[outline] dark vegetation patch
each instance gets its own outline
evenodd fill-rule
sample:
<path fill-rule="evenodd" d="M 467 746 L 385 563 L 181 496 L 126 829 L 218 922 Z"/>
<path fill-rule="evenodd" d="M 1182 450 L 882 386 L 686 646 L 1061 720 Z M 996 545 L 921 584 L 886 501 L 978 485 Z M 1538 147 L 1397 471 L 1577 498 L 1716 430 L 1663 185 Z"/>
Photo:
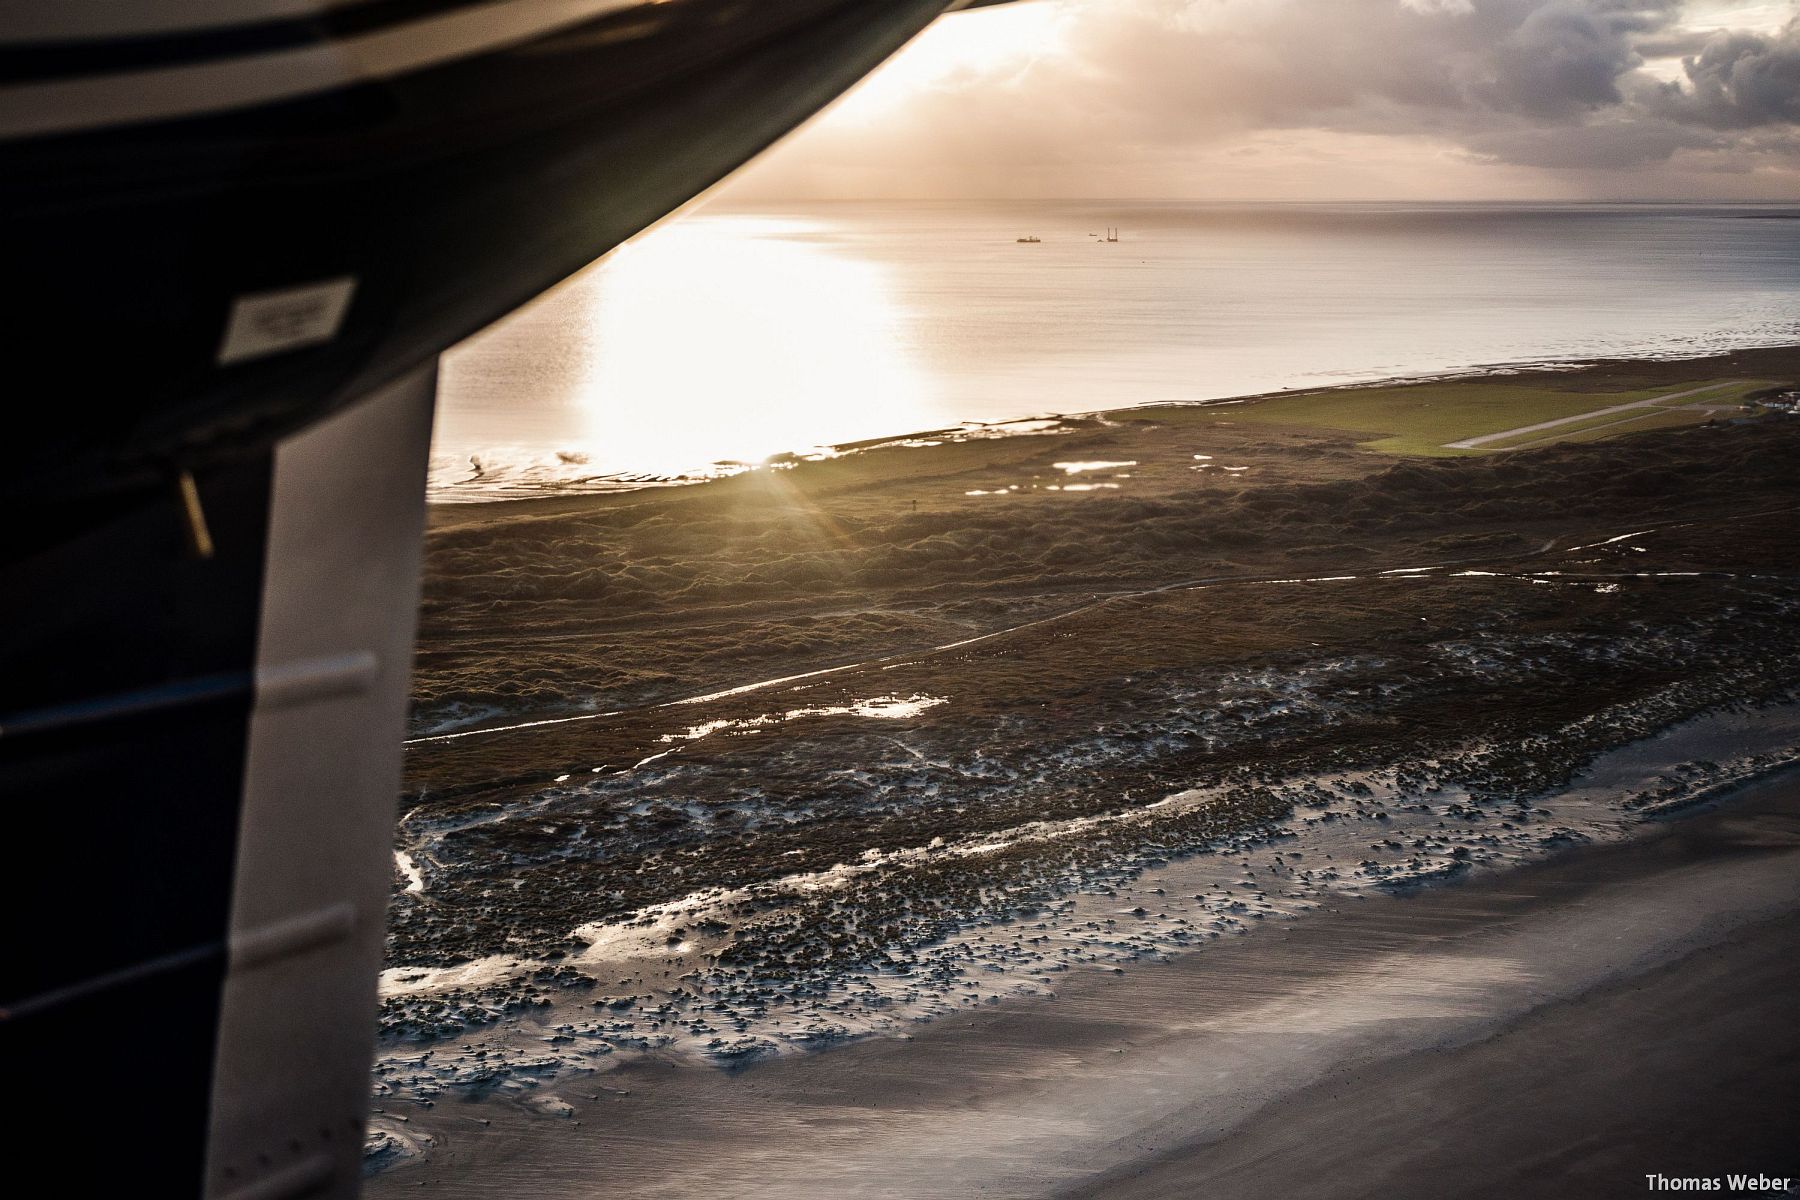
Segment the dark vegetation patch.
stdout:
<path fill-rule="evenodd" d="M 507 720 L 625 707 L 602 719 L 413 747 L 401 834 L 428 877 L 424 894 L 397 893 L 390 951 L 394 963 L 441 964 L 502 950 L 539 956 L 567 948 L 574 927 L 706 888 L 749 889 L 723 955 L 742 969 L 791 971 L 872 962 L 979 913 L 1033 901 L 1050 879 L 1150 850 L 1171 853 L 1284 814 L 1283 778 L 1383 767 L 1504 800 L 1555 789 L 1599 751 L 1708 708 L 1786 694 L 1800 664 L 1794 538 L 1800 422 L 1662 433 L 1474 459 L 1386 460 L 1316 435 L 1198 424 L 1118 427 L 999 444 L 984 452 L 888 449 L 853 458 L 565 511 L 460 516 L 432 536 L 418 696 L 422 721 L 455 705 L 507 708 Z M 1225 789 L 1218 806 L 1057 842 L 1027 841 L 962 861 L 875 870 L 848 895 L 808 898 L 780 881 L 884 852 L 1003 833 L 1024 824 L 1130 811 L 1197 784 Z M 1138 460 L 1118 492 L 963 497 L 1007 480 L 1059 481 L 1054 461 Z M 902 720 L 787 713 L 915 694 L 948 701 Z M 767 678 L 856 662 L 849 670 L 700 704 L 645 706 Z M 1192 469 L 1195 453 L 1252 469 L 1228 480 Z M 929 647 L 1015 626 L 1013 631 L 943 652 Z M 1654 534 L 1570 553 L 1567 549 L 1647 528 Z M 1426 578 L 1380 574 L 1430 565 Z"/>

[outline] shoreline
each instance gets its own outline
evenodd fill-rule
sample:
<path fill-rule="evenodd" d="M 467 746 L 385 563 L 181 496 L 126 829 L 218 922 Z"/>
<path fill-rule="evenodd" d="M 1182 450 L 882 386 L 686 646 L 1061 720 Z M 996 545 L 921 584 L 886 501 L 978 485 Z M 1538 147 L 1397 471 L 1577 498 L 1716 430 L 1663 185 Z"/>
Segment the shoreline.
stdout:
<path fill-rule="evenodd" d="M 708 476 L 632 479 L 625 472 L 595 478 L 595 486 L 550 484 L 537 496 L 445 496 L 446 487 L 427 503 L 433 525 L 463 510 L 501 506 L 510 515 L 555 515 L 591 503 L 719 484 L 775 464 L 792 465 L 941 439 L 1026 436 L 1072 432 L 1092 423 L 1131 418 L 1132 414 L 1164 408 L 1216 408 L 1338 393 L 1481 382 L 1573 384 L 1572 390 L 1603 390 L 1623 384 L 1643 384 L 1688 377 L 1695 371 L 1724 375 L 1741 370 L 1753 371 L 1766 359 L 1784 359 L 1800 349 L 1800 342 L 1780 342 L 1706 355 L 1641 356 L 1579 360 L 1540 360 L 1476 365 L 1443 372 L 1394 376 L 1168 404 L 1151 403 L 1122 407 L 1047 413 L 904 432 L 771 455 L 765 462 L 742 464 L 742 469 Z M 1014 433 L 997 433 L 1009 426 L 1046 423 L 1067 428 Z"/>
<path fill-rule="evenodd" d="M 1496 1196 L 1530 1181 L 1533 1195 L 1636 1194 L 1643 1174 L 1595 1180 L 1663 1131 L 1637 1128 L 1615 1102 L 1606 1119 L 1641 1140 L 1600 1153 L 1559 1126 L 1513 1120 L 1493 1072 L 1464 1069 L 1468 1059 L 1496 1057 L 1520 1077 L 1617 1081 L 1677 1018 L 1653 1019 L 1671 985 L 1718 1015 L 1681 1064 L 1648 1073 L 1658 1084 L 1726 1047 L 1732 1071 L 1765 1088 L 1757 1052 L 1795 1039 L 1731 993 L 1739 971 L 1800 980 L 1800 959 L 1784 956 L 1793 938 L 1763 938 L 1800 910 L 1800 783 L 1787 771 L 1749 783 L 1679 820 L 1646 822 L 1634 837 L 1419 891 L 1330 904 L 1307 918 L 1119 974 L 1096 970 L 1067 976 L 1052 999 L 1022 999 L 921 1026 L 907 1039 L 879 1038 L 728 1072 L 649 1056 L 529 1099 L 476 1101 L 428 1110 L 390 1101 L 387 1112 L 432 1128 L 438 1140 L 425 1162 L 395 1167 L 369 1181 L 372 1197 L 424 1183 L 451 1197 L 503 1195 L 528 1181 L 537 1196 L 579 1195 L 604 1180 L 611 1194 L 653 1197 L 705 1194 L 752 1197 L 1166 1195 L 1222 1181 L 1238 1196 L 1291 1195 L 1295 1181 L 1311 1181 L 1316 1195 L 1365 1195 L 1370 1176 L 1409 1170 L 1407 1196 L 1444 1188 Z M 1769 1097 L 1732 1094 L 1716 1053 L 1711 1083 L 1684 1101 L 1684 1151 L 1642 1166 L 1669 1174 L 1739 1170 L 1792 1175 L 1792 1162 L 1703 1162 L 1694 1149 L 1747 1142 L 1706 1138 Z M 1598 1003 L 1636 1016 L 1607 1019 L 1599 1054 L 1551 1063 L 1547 1056 L 1595 1045 L 1570 1036 L 1533 1038 L 1530 1021 L 1592 1033 L 1582 1014 Z M 1423 1076 L 1464 1103 L 1453 1123 L 1420 1141 L 1429 1105 L 1398 1105 Z M 1585 1167 L 1560 1191 L 1537 1174 L 1557 1139 L 1573 1142 Z M 1439 1173 L 1458 1160 L 1492 1176 L 1446 1182 Z M 1734 956 L 1731 971 L 1710 969 L 1708 954 Z M 1345 1103 L 1346 1094 L 1383 1098 L 1386 1106 Z M 1525 1145 L 1510 1170 L 1496 1156 Z"/>

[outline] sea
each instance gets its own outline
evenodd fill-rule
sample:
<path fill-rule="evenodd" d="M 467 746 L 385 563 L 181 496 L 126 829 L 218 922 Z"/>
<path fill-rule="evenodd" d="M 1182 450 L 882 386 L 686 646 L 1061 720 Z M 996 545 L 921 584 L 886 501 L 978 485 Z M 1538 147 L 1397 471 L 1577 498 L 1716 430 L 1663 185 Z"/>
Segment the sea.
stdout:
<path fill-rule="evenodd" d="M 1800 341 L 1800 205 L 1226 204 L 1119 202 L 881 202 L 701 206 L 654 227 L 444 356 L 429 494 L 435 502 L 479 501 L 690 482 L 737 471 L 775 455 L 828 453 L 845 443 L 1063 414 L 1335 385 L 1519 369 L 1613 357 L 1682 357 Z"/>

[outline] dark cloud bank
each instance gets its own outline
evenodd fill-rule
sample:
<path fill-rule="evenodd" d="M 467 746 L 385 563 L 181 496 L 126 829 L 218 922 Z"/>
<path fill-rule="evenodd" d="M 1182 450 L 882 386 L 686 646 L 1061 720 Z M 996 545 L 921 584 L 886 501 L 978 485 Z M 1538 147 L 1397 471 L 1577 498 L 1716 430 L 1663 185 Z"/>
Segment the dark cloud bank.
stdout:
<path fill-rule="evenodd" d="M 1084 4 L 1069 16 L 1069 55 L 1040 59 L 1005 79 L 957 77 L 918 97 L 879 129 L 849 131 L 829 122 L 803 142 L 809 159 L 842 167 L 881 161 L 909 164 L 926 184 L 962 171 L 987 179 L 1010 166 L 1054 173 L 1168 160 L 1262 131 L 1302 131 L 1428 139 L 1457 149 L 1466 162 L 1574 171 L 1680 171 L 1730 177 L 1753 171 L 1800 172 L 1800 10 L 1777 32 L 1695 28 L 1682 0 L 1114 0 Z"/>

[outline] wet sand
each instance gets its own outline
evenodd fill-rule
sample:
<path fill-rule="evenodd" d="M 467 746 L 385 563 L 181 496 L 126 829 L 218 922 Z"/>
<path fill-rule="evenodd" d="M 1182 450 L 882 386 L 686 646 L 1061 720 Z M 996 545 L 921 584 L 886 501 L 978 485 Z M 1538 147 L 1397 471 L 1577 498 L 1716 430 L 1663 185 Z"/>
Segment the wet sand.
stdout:
<path fill-rule="evenodd" d="M 556 1079 L 553 1102 L 488 1099 L 385 1106 L 437 1139 L 428 1160 L 371 1179 L 369 1194 L 480 1196 L 802 1197 L 1463 1195 L 1598 1196 L 1642 1193 L 1645 1173 L 1800 1175 L 1792 996 L 1800 977 L 1800 785 L 1791 773 L 1744 789 L 1708 812 L 1648 828 L 1641 837 L 1402 896 L 1370 895 L 1160 964 L 1071 972 L 1052 999 L 1023 999 L 919 1026 L 911 1040 L 885 1038 L 728 1072 L 649 1056 L 605 1073 Z"/>
<path fill-rule="evenodd" d="M 1800 1172 L 1800 1026 L 1792 1019 L 1800 969 L 1800 929 L 1790 903 L 1765 920 L 1735 904 L 1763 867 L 1791 876 L 1800 824 L 1796 785 L 1789 781 L 1743 804 L 1621 854 L 1591 856 L 1536 873 L 1526 886 L 1569 888 L 1561 903 L 1587 905 L 1586 888 L 1615 893 L 1648 884 L 1662 894 L 1639 921 L 1668 920 L 1667 905 L 1690 894 L 1710 901 L 1681 957 L 1646 969 L 1639 963 L 1587 993 L 1532 1009 L 1477 1041 L 1337 1068 L 1310 1087 L 1271 1105 L 1226 1137 L 1201 1133 L 1060 1193 L 1063 1197 L 1318 1196 L 1605 1197 L 1643 1194 L 1647 1175 L 1712 1178 L 1736 1172 L 1794 1179 Z M 1597 938 L 1629 936 L 1578 918 L 1577 931 Z"/>
<path fill-rule="evenodd" d="M 1271 1108 L 1226 1138 L 1159 1152 L 1062 1194 L 1067 1197 L 1316 1196 L 1604 1197 L 1642 1195 L 1649 1172 L 1676 1177 L 1720 1177 L 1731 1171 L 1793 1178 L 1800 1161 L 1800 1034 L 1791 1018 L 1800 948 L 1800 924 L 1784 916 L 1732 932 L 1726 940 L 1672 964 L 1534 1013 L 1485 1041 L 1454 1052 L 1430 1051 L 1335 1076 Z"/>

